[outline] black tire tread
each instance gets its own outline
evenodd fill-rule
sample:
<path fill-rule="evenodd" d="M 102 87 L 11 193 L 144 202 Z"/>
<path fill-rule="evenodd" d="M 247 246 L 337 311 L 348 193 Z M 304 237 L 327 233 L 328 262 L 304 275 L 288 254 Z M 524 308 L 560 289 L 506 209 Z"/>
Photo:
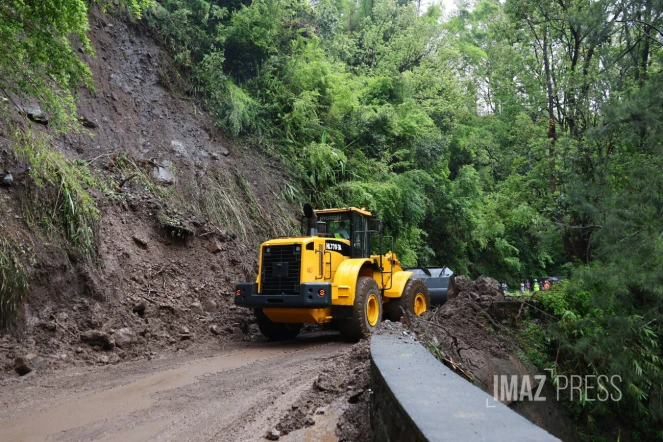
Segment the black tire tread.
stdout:
<path fill-rule="evenodd" d="M 351 319 L 338 319 L 338 326 L 341 333 L 347 340 L 355 342 L 367 337 L 375 330 L 382 318 L 382 307 L 381 302 L 382 298 L 376 281 L 370 277 L 358 277 L 356 286 L 355 299 L 353 306 L 353 314 Z M 378 322 L 375 327 L 371 327 L 366 318 L 365 310 L 365 306 L 368 296 L 372 290 L 376 293 L 380 302 L 380 312 Z"/>
<path fill-rule="evenodd" d="M 259 308 L 255 308 L 255 314 L 256 322 L 262 335 L 269 339 L 274 341 L 292 339 L 296 337 L 301 332 L 302 324 L 298 323 L 277 323 L 270 320 L 264 312 Z"/>
<path fill-rule="evenodd" d="M 393 298 L 389 300 L 388 311 L 388 317 L 391 322 L 398 322 L 402 318 L 404 310 L 413 314 L 414 314 L 414 303 L 415 297 L 418 292 L 422 292 L 425 298 L 427 310 L 430 309 L 431 304 L 430 297 L 428 290 L 424 282 L 419 279 L 409 279 L 404 288 L 400 298 Z"/>

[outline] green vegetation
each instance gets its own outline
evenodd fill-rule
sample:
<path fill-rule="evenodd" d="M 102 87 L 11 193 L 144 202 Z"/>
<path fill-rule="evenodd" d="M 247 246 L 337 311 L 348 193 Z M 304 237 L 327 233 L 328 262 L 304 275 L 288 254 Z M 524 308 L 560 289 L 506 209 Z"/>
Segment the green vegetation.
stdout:
<path fill-rule="evenodd" d="M 0 225 L 0 328 L 10 327 L 15 321 L 18 307 L 27 294 L 28 282 L 28 276 L 26 266 L 26 260 L 29 265 L 32 256 L 30 248 L 20 244 L 12 235 L 10 231 L 6 226 Z"/>
<path fill-rule="evenodd" d="M 573 0 L 532 2 L 517 0 L 472 2 L 445 19 L 439 6 L 417 11 L 416 2 L 320 0 L 310 3 L 294 0 L 217 1 L 211 0 L 163 0 L 146 19 L 189 79 L 187 92 L 201 100 L 230 135 L 250 138 L 268 152 L 279 155 L 298 180 L 282 189 L 289 200 L 313 199 L 318 206 L 367 206 L 385 221 L 385 231 L 395 235 L 397 252 L 405 264 L 446 264 L 459 273 L 488 274 L 517 287 L 521 280 L 558 273 L 572 276 L 568 284 L 536 296 L 551 315 L 551 331 L 545 325 L 526 328 L 522 336 L 531 358 L 540 365 L 552 360 L 559 374 L 621 374 L 625 382 L 622 404 L 586 402 L 573 409 L 589 423 L 624 416 L 615 429 L 639 440 L 662 436 L 661 369 L 660 348 L 663 290 L 663 188 L 660 102 L 663 9 L 659 3 Z"/>
<path fill-rule="evenodd" d="M 126 153 L 123 152 L 112 156 L 111 165 L 114 170 L 120 173 L 124 180 L 128 182 L 133 180 L 137 182 L 142 190 L 153 195 L 161 200 L 173 194 L 172 190 L 166 187 L 157 185 L 145 168 L 140 166 Z M 124 199 L 117 191 L 117 187 L 114 188 L 103 188 L 104 193 L 108 196 L 115 199 Z M 94 186 L 99 188 L 99 185 Z"/>
<path fill-rule="evenodd" d="M 582 398 L 572 405 L 574 411 L 584 419 L 590 434 L 595 433 L 600 434 L 606 430 L 600 427 L 607 422 L 618 422 L 623 430 L 630 429 L 633 437 L 653 440 L 661 437 L 659 427 L 653 424 L 661 420 L 661 398 L 663 386 L 663 365 L 661 361 L 660 326 L 660 302 L 653 306 L 647 302 L 640 304 L 641 296 L 648 297 L 647 288 L 638 294 L 636 286 L 610 289 L 601 278 L 602 270 L 592 266 L 577 271 L 575 278 L 565 285 L 551 292 L 541 292 L 541 303 L 558 316 L 558 320 L 550 322 L 546 339 L 554 342 L 558 358 L 553 360 L 555 354 L 551 352 L 546 366 L 559 374 L 590 376 L 606 375 L 619 377 L 618 388 L 623 396 L 618 404 L 589 402 Z M 634 298 L 624 306 L 625 299 L 617 300 L 619 292 L 628 299 L 630 289 Z M 583 397 L 591 396 L 591 391 L 583 391 Z M 631 275 L 621 275 L 626 283 Z M 594 290 L 586 291 L 593 286 Z"/>
<path fill-rule="evenodd" d="M 565 374 L 621 376 L 623 397 L 620 402 L 577 401 L 573 409 L 589 426 L 588 439 L 601 432 L 636 440 L 663 439 L 663 366 L 660 341 L 663 328 L 663 111 L 659 103 L 662 84 L 663 4 L 649 0 L 474 1 L 447 17 L 437 5 L 418 11 L 416 2 L 388 0 L 252 0 L 126 0 L 118 3 L 143 20 L 169 52 L 173 63 L 161 66 L 162 81 L 200 101 L 226 133 L 280 157 L 295 178 L 273 194 L 295 202 L 312 199 L 318 206 L 366 206 L 382 218 L 404 264 L 445 264 L 462 274 L 488 274 L 517 288 L 521 280 L 566 273 L 569 282 L 536 296 L 551 316 L 549 325 L 527 327 L 522 336 L 533 360 Z M 27 96 L 36 97 L 58 130 L 74 128 L 76 86 L 91 84 L 89 71 L 73 48 L 88 52 L 86 3 L 81 0 L 9 1 L 0 6 L 0 93 L 7 98 L 3 111 Z M 47 147 L 24 148 L 24 156 L 36 164 L 32 176 L 50 189 L 50 216 L 36 216 L 54 224 L 81 250 L 89 250 L 95 211 L 82 186 L 91 175 L 59 156 Z M 196 212 L 230 226 L 243 238 L 256 228 L 269 235 L 259 221 L 273 215 L 285 230 L 281 214 L 263 214 L 244 180 L 231 177 L 209 177 Z"/>
<path fill-rule="evenodd" d="M 86 189 L 90 186 L 98 185 L 86 165 L 68 160 L 50 144 L 50 137 L 40 131 L 22 128 L 5 121 L 5 126 L 12 144 L 13 152 L 17 159 L 27 162 L 30 166 L 29 202 L 22 207 L 22 219 L 26 221 L 35 235 L 88 259 L 94 259 L 96 255 L 94 237 L 95 225 L 100 213 Z M 28 292 L 30 268 L 36 263 L 31 239 L 18 222 L 14 222 L 13 216 L 8 216 L 0 225 L 0 328 L 12 327 L 17 318 L 17 310 Z"/>
<path fill-rule="evenodd" d="M 525 349 L 526 355 L 526 359 L 532 363 L 541 370 L 548 368 L 551 362 L 548 357 L 548 352 L 550 348 L 550 340 L 547 335 L 545 330 L 539 325 L 535 323 L 528 323 L 520 332 L 519 340 L 520 345 Z"/>
<path fill-rule="evenodd" d="M 265 238 L 284 235 L 293 230 L 292 215 L 285 207 L 275 209 L 271 214 L 261 208 L 252 193 L 251 188 L 245 178 L 232 172 L 227 174 L 218 174 L 205 177 L 201 190 L 202 194 L 192 203 L 188 204 L 196 214 L 210 220 L 235 232 L 239 238 L 256 246 Z M 274 198 L 279 199 L 280 195 L 274 194 Z"/>
<path fill-rule="evenodd" d="M 171 216 L 164 212 L 160 212 L 156 215 L 161 228 L 165 229 L 172 237 L 184 240 L 185 239 L 195 234 L 195 231 L 190 227 L 180 220 Z"/>
<path fill-rule="evenodd" d="M 84 0 L 51 0 L 35 1 L 7 0 L 0 3 L 0 93 L 19 107 L 24 99 L 36 99 L 50 117 L 50 126 L 60 131 L 76 129 L 76 91 L 80 85 L 93 86 L 89 67 L 78 57 L 77 48 L 90 55 L 93 51 L 86 33 L 89 29 L 87 12 L 89 3 Z M 118 2 L 99 0 L 95 2 L 105 8 L 115 2 L 120 8 L 125 8 L 137 17 L 148 7 L 154 4 L 154 0 L 122 0 Z"/>
<path fill-rule="evenodd" d="M 13 139 L 14 143 L 13 148 L 17 156 L 31 164 L 30 176 L 32 180 L 32 204 L 25 208 L 25 219 L 37 224 L 49 235 L 62 235 L 76 250 L 89 257 L 94 256 L 94 225 L 99 216 L 99 212 L 94 201 L 85 189 L 95 184 L 86 165 L 73 163 L 51 146 L 49 137 L 38 132 L 27 129 L 15 131 Z"/>
<path fill-rule="evenodd" d="M 99 213 L 94 202 L 86 190 L 89 186 L 107 187 L 103 182 L 95 179 L 86 164 L 68 160 L 51 144 L 51 136 L 43 131 L 29 129 L 29 125 L 14 124 L 6 116 L 17 109 L 22 115 L 31 114 L 34 119 L 42 121 L 45 115 L 50 128 L 57 132 L 80 130 L 76 110 L 76 92 L 80 86 L 93 87 L 90 70 L 77 52 L 93 53 L 86 33 L 89 29 L 87 10 L 89 3 L 83 0 L 56 0 L 34 1 L 8 0 L 0 3 L 0 113 L 3 136 L 10 140 L 14 155 L 30 165 L 31 203 L 24 208 L 23 216 L 35 232 L 43 232 L 51 241 L 60 242 L 58 238 L 64 238 L 64 246 L 89 259 L 95 257 L 94 230 Z M 0 327 L 10 327 L 15 321 L 17 308 L 27 294 L 29 269 L 34 263 L 34 253 L 27 239 L 17 237 L 18 230 L 3 224 L 0 228 Z M 154 4 L 153 0 L 100 0 L 95 3 L 106 9 L 110 7 L 124 9 L 138 19 L 144 10 Z"/>

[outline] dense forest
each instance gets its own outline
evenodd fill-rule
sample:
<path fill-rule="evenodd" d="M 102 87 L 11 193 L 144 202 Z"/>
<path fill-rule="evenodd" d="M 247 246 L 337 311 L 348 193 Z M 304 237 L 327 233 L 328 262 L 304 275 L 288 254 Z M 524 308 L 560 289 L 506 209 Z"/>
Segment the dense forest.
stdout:
<path fill-rule="evenodd" d="M 452 13 L 435 4 L 424 9 L 419 2 L 388 0 L 130 0 L 122 2 L 98 1 L 103 8 L 118 7 L 153 34 L 173 57 L 166 86 L 198 101 L 239 145 L 251 145 L 281 160 L 293 178 L 283 186 L 283 198 L 295 203 L 311 201 L 319 207 L 355 205 L 375 212 L 396 240 L 396 250 L 405 265 L 447 265 L 459 274 L 487 274 L 515 287 L 521 280 L 554 275 L 570 277 L 540 300 L 551 320 L 539 334 L 540 365 L 565 374 L 621 376 L 621 401 L 592 401 L 588 391 L 571 405 L 587 438 L 609 434 L 614 441 L 663 439 L 663 368 L 661 344 L 663 329 L 663 63 L 663 2 L 655 0 L 520 0 L 463 2 Z M 77 87 L 94 87 L 90 72 L 75 50 L 89 51 L 87 3 L 83 0 L 9 1 L 0 5 L 0 92 L 5 96 L 37 96 L 59 131 L 74 130 Z"/>

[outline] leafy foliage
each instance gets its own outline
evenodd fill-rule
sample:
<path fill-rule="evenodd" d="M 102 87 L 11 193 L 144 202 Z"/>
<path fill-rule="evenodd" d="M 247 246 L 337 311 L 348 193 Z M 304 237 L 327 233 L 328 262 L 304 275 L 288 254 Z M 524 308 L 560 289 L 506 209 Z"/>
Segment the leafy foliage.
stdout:
<path fill-rule="evenodd" d="M 537 367 L 542 370 L 546 369 L 550 363 L 548 355 L 549 352 L 550 340 L 545 331 L 540 325 L 534 323 L 530 323 L 520 331 L 520 344 L 526 349 L 527 355 L 527 359 L 533 363 Z"/>
<path fill-rule="evenodd" d="M 572 409 L 592 425 L 589 432 L 628 432 L 631 439 L 660 438 L 663 419 L 660 336 L 663 331 L 663 173 L 663 113 L 661 109 L 663 4 L 650 0 L 474 1 L 444 19 L 438 5 L 420 11 L 414 2 L 390 0 L 351 2 L 340 0 L 231 0 L 125 0 L 119 3 L 137 17 L 151 7 L 144 20 L 169 52 L 179 71 L 183 91 L 201 101 L 227 133 L 247 140 L 282 158 L 295 178 L 280 191 L 290 201 L 309 199 L 321 206 L 365 206 L 382 218 L 402 261 L 408 265 L 448 265 L 458 273 L 490 275 L 515 286 L 522 280 L 556 274 L 571 276 L 570 281 L 536 297 L 552 316 L 550 329 L 531 326 L 523 333 L 533 359 L 541 363 L 554 351 L 558 373 L 620 375 L 625 383 L 623 403 L 578 401 Z M 88 54 L 86 3 L 81 0 L 9 1 L 0 6 L 0 92 L 11 101 L 36 96 L 59 128 L 70 128 L 75 116 L 75 89 L 82 84 L 91 86 L 89 70 L 72 49 L 78 45 Z M 89 248 L 89 226 L 96 213 L 79 184 L 87 178 L 54 152 L 40 147 L 23 153 L 40 166 L 35 176 L 59 191 L 51 214 L 78 248 Z M 248 225 L 265 216 L 254 209 L 248 186 L 240 180 L 211 180 L 200 212 L 224 220 L 246 237 Z M 234 186 L 244 189 L 246 200 L 230 199 L 223 190 Z"/>
<path fill-rule="evenodd" d="M 32 97 L 44 106 L 44 111 L 51 114 L 51 125 L 62 130 L 73 128 L 76 121 L 76 109 L 75 92 L 80 85 L 92 86 L 91 74 L 87 65 L 77 56 L 76 45 L 84 52 L 89 53 L 93 51 L 86 33 L 89 29 L 87 13 L 88 5 L 84 0 L 55 0 L 33 1 L 9 0 L 0 3 L 0 92 L 8 99 L 21 101 Z M 141 12 L 153 4 L 153 0 L 124 0 L 119 3 L 139 18 Z M 109 6 L 111 1 L 101 0 L 100 4 L 105 7 Z"/>
<path fill-rule="evenodd" d="M 530 357 L 542 363 L 548 350 L 558 348 L 563 357 L 557 369 L 569 373 L 618 372 L 630 383 L 626 398 L 633 411 L 631 430 L 645 434 L 660 423 L 657 381 L 660 351 L 655 336 L 660 336 L 660 194 L 660 109 L 655 105 L 660 74 L 658 22 L 663 19 L 658 3 L 569 0 L 559 2 L 479 1 L 443 21 L 437 7 L 418 12 L 413 3 L 384 0 L 354 3 L 329 0 L 317 2 L 314 8 L 295 0 L 262 0 L 224 10 L 213 30 L 203 19 L 204 38 L 186 43 L 196 31 L 180 38 L 182 48 L 205 48 L 186 56 L 211 109 L 232 134 L 260 134 L 262 144 L 280 155 L 298 177 L 302 192 L 289 190 L 288 195 L 309 195 L 321 206 L 367 206 L 385 221 L 385 231 L 394 235 L 396 250 L 405 264 L 447 264 L 459 273 L 486 273 L 515 285 L 521 280 L 573 271 L 572 283 L 541 295 L 541 302 L 559 321 L 551 332 L 555 339 L 542 346 L 544 330 L 528 328 L 523 338 L 532 342 Z M 617 409 L 584 401 L 574 410 L 593 421 Z M 169 14 L 194 15 L 199 1 L 164 2 Z M 204 57 L 212 55 L 222 69 L 202 71 Z M 625 351 L 610 351 L 616 344 Z"/>
<path fill-rule="evenodd" d="M 0 268 L 0 327 L 4 328 L 12 325 L 15 321 L 18 307 L 27 294 L 28 283 L 27 258 L 31 254 L 29 249 L 26 245 L 20 244 L 17 240 L 4 226 L 0 226 Z"/>
<path fill-rule="evenodd" d="M 91 257 L 95 255 L 94 233 L 96 221 L 99 217 L 99 212 L 94 201 L 87 191 L 87 187 L 96 185 L 85 164 L 77 164 L 69 160 L 51 146 L 49 137 L 38 132 L 17 130 L 14 134 L 14 152 L 31 165 L 30 175 L 34 185 L 32 189 L 34 203 L 26 217 L 33 220 L 51 234 L 62 234 L 72 246 L 84 255 Z"/>

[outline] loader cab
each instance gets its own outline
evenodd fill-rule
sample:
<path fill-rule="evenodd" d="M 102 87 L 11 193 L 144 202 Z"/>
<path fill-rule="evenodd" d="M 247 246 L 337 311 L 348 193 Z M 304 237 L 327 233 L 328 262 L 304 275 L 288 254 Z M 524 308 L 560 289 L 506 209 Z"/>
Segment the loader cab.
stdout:
<path fill-rule="evenodd" d="M 370 236 L 372 232 L 369 225 L 374 221 L 370 212 L 353 207 L 340 209 L 328 209 L 314 211 L 317 218 L 317 235 L 326 238 L 349 241 L 351 248 L 351 258 L 366 258 L 370 256 Z M 302 234 L 306 234 L 306 218 L 302 219 Z"/>

